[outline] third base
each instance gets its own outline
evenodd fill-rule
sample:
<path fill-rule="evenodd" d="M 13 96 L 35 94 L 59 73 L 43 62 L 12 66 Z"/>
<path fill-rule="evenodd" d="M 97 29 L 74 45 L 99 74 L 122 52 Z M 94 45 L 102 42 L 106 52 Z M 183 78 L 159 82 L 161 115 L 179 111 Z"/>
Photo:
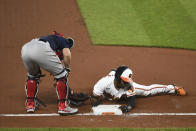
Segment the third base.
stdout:
<path fill-rule="evenodd" d="M 120 105 L 100 105 L 96 107 L 92 107 L 93 113 L 95 115 L 122 115 L 123 114 L 121 110 L 119 109 Z"/>

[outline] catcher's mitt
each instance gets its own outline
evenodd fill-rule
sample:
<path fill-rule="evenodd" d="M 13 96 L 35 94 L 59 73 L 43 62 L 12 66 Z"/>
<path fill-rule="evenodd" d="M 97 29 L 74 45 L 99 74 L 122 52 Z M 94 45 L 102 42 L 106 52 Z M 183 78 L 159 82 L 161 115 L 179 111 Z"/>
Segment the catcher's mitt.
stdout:
<path fill-rule="evenodd" d="M 69 93 L 69 99 L 73 101 L 79 101 L 77 102 L 81 101 L 85 101 L 90 97 L 86 94 L 82 93 L 76 93 L 72 91 Z"/>
<path fill-rule="evenodd" d="M 69 100 L 69 103 L 73 106 L 77 107 L 82 105 L 85 104 L 81 101 L 77 101 Z"/>
<path fill-rule="evenodd" d="M 84 100 L 85 101 L 89 98 L 87 94 L 81 93 L 77 93 L 73 92 L 69 94 L 69 101 L 72 106 L 80 106 L 84 104 Z"/>

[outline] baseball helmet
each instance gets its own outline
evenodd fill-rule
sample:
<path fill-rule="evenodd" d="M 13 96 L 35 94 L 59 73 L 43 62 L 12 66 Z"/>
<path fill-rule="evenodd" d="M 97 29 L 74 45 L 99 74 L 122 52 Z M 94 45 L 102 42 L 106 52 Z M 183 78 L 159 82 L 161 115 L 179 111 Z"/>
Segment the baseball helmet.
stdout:
<path fill-rule="evenodd" d="M 122 65 L 118 67 L 115 74 L 115 78 L 118 84 L 120 84 L 122 80 L 124 82 L 124 86 L 120 88 L 127 88 L 127 89 L 131 86 L 130 82 L 131 84 L 133 82 L 131 76 L 133 74 L 131 69 L 127 66 L 123 65 Z"/>
<path fill-rule="evenodd" d="M 122 65 L 118 67 L 115 74 L 115 78 L 117 82 L 118 86 L 116 87 L 121 88 L 122 88 L 127 91 L 127 90 L 131 89 L 133 80 L 131 79 L 131 75 L 133 74 L 131 69 L 127 66 L 123 65 Z"/>

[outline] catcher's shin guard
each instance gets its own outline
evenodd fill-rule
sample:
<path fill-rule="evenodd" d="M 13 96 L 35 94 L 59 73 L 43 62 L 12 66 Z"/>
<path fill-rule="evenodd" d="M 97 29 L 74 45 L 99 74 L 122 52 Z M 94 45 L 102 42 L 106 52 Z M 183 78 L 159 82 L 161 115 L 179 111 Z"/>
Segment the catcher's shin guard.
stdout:
<path fill-rule="evenodd" d="M 58 106 L 58 112 L 60 115 L 64 115 L 73 114 L 77 112 L 79 110 L 77 109 L 76 109 L 69 107 L 68 102 L 68 91 L 69 93 L 68 89 L 69 89 L 67 85 L 67 79 L 65 78 L 59 78 L 61 79 L 57 79 L 56 82 L 56 90 L 58 98 L 59 103 Z"/>
<path fill-rule="evenodd" d="M 26 80 L 25 91 L 27 96 L 26 103 L 26 109 L 28 113 L 33 113 L 35 111 L 36 105 L 35 99 L 37 94 L 38 90 L 39 79 L 32 78 L 28 77 L 27 82 Z"/>
<path fill-rule="evenodd" d="M 64 101 L 68 100 L 67 99 L 68 93 L 67 88 L 67 84 L 65 83 L 68 81 L 64 78 L 60 78 L 62 79 L 57 79 L 56 84 L 56 90 L 59 102 Z"/>

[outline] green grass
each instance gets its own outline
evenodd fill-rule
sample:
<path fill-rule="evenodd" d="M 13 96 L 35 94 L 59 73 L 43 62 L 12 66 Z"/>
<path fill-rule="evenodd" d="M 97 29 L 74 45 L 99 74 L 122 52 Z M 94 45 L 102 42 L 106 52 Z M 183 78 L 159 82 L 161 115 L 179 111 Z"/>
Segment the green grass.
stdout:
<path fill-rule="evenodd" d="M 196 129 L 196 128 L 0 128 L 0 131 L 195 131 Z"/>
<path fill-rule="evenodd" d="M 77 0 L 80 9 L 83 17 L 87 26 L 89 34 L 93 43 L 97 45 L 126 45 L 139 46 L 162 47 L 170 47 L 175 48 L 196 49 L 196 0 L 120 0 Z"/>

